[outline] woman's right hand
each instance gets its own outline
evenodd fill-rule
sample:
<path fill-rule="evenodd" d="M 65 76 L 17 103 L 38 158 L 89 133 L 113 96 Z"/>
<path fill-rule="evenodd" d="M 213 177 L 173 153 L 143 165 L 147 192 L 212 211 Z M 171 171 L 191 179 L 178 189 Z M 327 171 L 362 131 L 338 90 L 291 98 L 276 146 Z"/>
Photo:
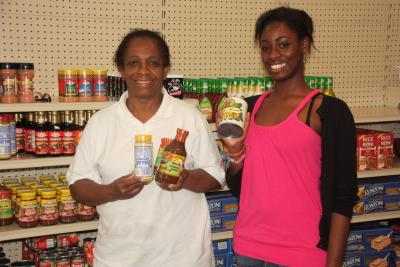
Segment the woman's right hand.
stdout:
<path fill-rule="evenodd" d="M 121 177 L 109 184 L 113 197 L 114 200 L 128 199 L 133 197 L 137 195 L 143 188 L 145 184 L 145 183 L 141 181 L 142 180 L 137 177 L 136 177 L 134 172 L 131 173 L 131 174 L 124 176 Z"/>
<path fill-rule="evenodd" d="M 235 154 L 243 150 L 244 142 L 244 141 L 246 137 L 249 125 L 250 119 L 250 114 L 251 113 L 247 112 L 244 123 L 242 136 L 237 138 L 224 138 L 220 136 L 221 139 L 226 149 L 229 154 Z M 217 123 L 218 126 L 218 120 L 216 123 Z M 215 117 L 218 118 L 218 116 Z"/>

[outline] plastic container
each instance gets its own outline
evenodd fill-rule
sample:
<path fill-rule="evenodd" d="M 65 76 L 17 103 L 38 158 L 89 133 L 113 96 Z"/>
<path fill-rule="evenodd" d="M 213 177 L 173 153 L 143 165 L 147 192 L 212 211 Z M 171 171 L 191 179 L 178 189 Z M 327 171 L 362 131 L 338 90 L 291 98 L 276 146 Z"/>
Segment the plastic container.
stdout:
<path fill-rule="evenodd" d="M 107 70 L 102 68 L 94 68 L 96 69 L 92 69 L 93 81 L 92 79 L 93 85 L 92 89 L 93 95 L 93 101 L 108 101 L 107 82 Z"/>
<path fill-rule="evenodd" d="M 143 182 L 147 184 L 151 182 L 153 178 L 153 151 L 152 139 L 151 135 L 135 135 L 135 144 L 134 148 L 135 160 L 135 176 L 140 178 Z"/>
<path fill-rule="evenodd" d="M 80 70 L 79 68 L 77 72 L 78 76 L 78 100 L 82 102 L 86 102 L 93 101 L 92 80 L 93 82 L 92 75 L 92 70 L 90 69 L 81 68 Z"/>
<path fill-rule="evenodd" d="M 0 81 L 1 79 L 3 93 L 1 99 L 1 103 L 16 103 L 18 102 L 16 86 L 17 82 L 16 81 L 16 72 L 17 64 L 15 63 L 0 63 Z"/>
<path fill-rule="evenodd" d="M 58 72 L 59 95 L 59 101 L 62 102 L 76 102 L 79 100 L 78 97 L 78 73 L 76 69 L 69 68 L 67 69 L 60 69 Z"/>
<path fill-rule="evenodd" d="M 7 114 L 0 114 L 0 159 L 7 159 L 11 158 L 11 141 L 10 130 L 9 115 Z"/>
<path fill-rule="evenodd" d="M 27 228 L 34 227 L 38 225 L 38 207 L 36 197 L 36 192 L 30 190 L 28 191 L 24 191 L 20 193 L 19 213 L 18 218 L 18 223 L 20 227 Z"/>
<path fill-rule="evenodd" d="M 18 65 L 17 74 L 17 92 L 18 102 L 25 103 L 31 103 L 35 102 L 35 98 L 33 92 L 33 88 L 34 68 L 34 64 L 32 63 L 22 63 Z"/>

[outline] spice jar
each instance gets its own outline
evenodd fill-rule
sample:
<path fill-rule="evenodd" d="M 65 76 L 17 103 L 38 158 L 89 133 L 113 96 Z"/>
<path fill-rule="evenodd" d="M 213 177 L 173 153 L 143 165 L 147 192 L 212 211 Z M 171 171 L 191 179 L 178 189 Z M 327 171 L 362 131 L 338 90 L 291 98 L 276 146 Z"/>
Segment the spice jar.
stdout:
<path fill-rule="evenodd" d="M 11 147 L 10 128 L 9 118 L 8 114 L 0 114 L 0 159 L 9 159 L 11 156 Z"/>
<path fill-rule="evenodd" d="M 36 192 L 29 190 L 30 191 L 25 191 L 21 192 L 20 197 L 19 209 L 18 222 L 19 226 L 24 228 L 28 228 L 37 226 L 38 222 L 38 207 L 36 199 Z"/>
<path fill-rule="evenodd" d="M 17 64 L 13 63 L 1 63 L 0 66 L 0 78 L 2 85 L 3 94 L 1 98 L 1 103 L 17 103 L 18 101 L 16 89 L 16 72 Z"/>
<path fill-rule="evenodd" d="M 92 70 L 90 69 L 80 68 L 82 69 L 78 69 L 78 95 L 79 101 L 84 102 L 93 101 L 92 90 Z"/>
<path fill-rule="evenodd" d="M 140 178 L 139 179 L 143 182 L 147 184 L 151 182 L 153 178 L 153 154 L 152 135 L 135 135 L 134 156 L 135 154 L 135 176 Z"/>
<path fill-rule="evenodd" d="M 47 189 L 42 191 L 39 209 L 39 223 L 44 226 L 53 225 L 57 224 L 59 215 L 58 212 L 58 208 L 56 196 L 56 191 L 51 189 Z"/>
<path fill-rule="evenodd" d="M 31 103 L 35 102 L 35 98 L 33 92 L 33 86 L 34 68 L 34 64 L 32 63 L 20 63 L 17 72 L 17 84 L 18 102 L 25 103 Z"/>
<path fill-rule="evenodd" d="M 93 94 L 93 101 L 108 101 L 107 82 L 107 70 L 102 68 L 98 68 L 100 69 L 92 69 L 93 81 L 93 88 L 92 86 Z"/>
<path fill-rule="evenodd" d="M 74 102 L 78 101 L 78 87 L 77 70 L 75 69 L 60 69 L 58 72 L 59 95 L 59 101 L 62 102 Z"/>
<path fill-rule="evenodd" d="M 76 222 L 77 220 L 77 211 L 76 202 L 72 197 L 69 189 L 67 188 L 61 188 L 59 192 L 60 192 L 59 207 L 59 218 L 60 222 L 65 223 L 69 223 Z"/>
<path fill-rule="evenodd" d="M 5 187 L 0 185 L 0 226 L 8 225 L 12 223 L 13 219 L 13 212 L 11 200 L 11 191 Z"/>

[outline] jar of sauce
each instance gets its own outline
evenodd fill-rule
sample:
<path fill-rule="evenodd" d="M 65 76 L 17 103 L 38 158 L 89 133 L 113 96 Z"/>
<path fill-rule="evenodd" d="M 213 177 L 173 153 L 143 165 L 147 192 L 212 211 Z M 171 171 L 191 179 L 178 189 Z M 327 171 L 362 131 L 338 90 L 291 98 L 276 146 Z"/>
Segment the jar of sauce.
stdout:
<path fill-rule="evenodd" d="M 77 220 L 77 211 L 76 202 L 72 197 L 69 189 L 67 188 L 61 188 L 59 192 L 60 192 L 59 201 L 59 218 L 60 222 L 65 223 L 69 223 L 76 222 Z"/>
<path fill-rule="evenodd" d="M 0 226 L 8 225 L 12 223 L 13 219 L 13 212 L 11 200 L 11 191 L 5 187 L 1 185 L 0 186 Z"/>
<path fill-rule="evenodd" d="M 21 192 L 20 197 L 19 210 L 18 223 L 20 227 L 27 228 L 33 227 L 37 226 L 38 222 L 38 207 L 36 197 L 36 192 L 30 190 L 28 191 Z"/>
<path fill-rule="evenodd" d="M 58 218 L 59 218 L 57 201 L 56 196 L 56 191 L 54 190 L 48 189 L 42 191 L 39 209 L 39 222 L 40 224 L 45 226 L 54 225 L 58 223 Z"/>
<path fill-rule="evenodd" d="M 18 102 L 25 103 L 31 103 L 35 102 L 35 98 L 33 92 L 33 86 L 34 68 L 34 64 L 32 63 L 21 63 L 18 68 L 17 71 L 17 84 Z"/>
<path fill-rule="evenodd" d="M 17 103 L 18 101 L 16 87 L 16 74 L 17 64 L 13 63 L 0 63 L 0 80 L 2 84 L 3 95 L 2 95 L 1 99 L 1 103 Z"/>
<path fill-rule="evenodd" d="M 95 218 L 96 210 L 95 208 L 81 203 L 78 203 L 78 220 L 81 221 L 87 221 L 92 220 Z"/>

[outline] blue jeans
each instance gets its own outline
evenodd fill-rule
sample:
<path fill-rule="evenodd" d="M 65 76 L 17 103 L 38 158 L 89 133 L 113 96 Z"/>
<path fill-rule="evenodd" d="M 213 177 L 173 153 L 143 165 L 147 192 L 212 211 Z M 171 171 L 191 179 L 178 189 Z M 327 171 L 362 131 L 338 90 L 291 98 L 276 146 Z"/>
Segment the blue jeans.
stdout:
<path fill-rule="evenodd" d="M 285 267 L 285 266 L 267 262 L 265 262 L 261 260 L 252 258 L 245 256 L 240 255 L 236 253 L 235 256 L 237 267 Z"/>

